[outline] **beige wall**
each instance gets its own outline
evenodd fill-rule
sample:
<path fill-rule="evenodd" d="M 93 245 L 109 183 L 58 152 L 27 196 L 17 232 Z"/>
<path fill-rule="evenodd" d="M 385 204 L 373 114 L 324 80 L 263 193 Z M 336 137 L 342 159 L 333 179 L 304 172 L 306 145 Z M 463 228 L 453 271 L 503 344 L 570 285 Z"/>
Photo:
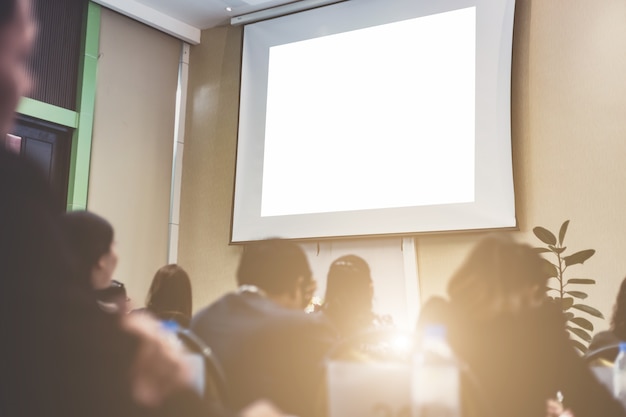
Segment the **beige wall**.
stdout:
<path fill-rule="evenodd" d="M 618 285 L 626 273 L 626 217 L 620 213 L 626 205 L 626 171 L 623 167 L 626 151 L 626 38 L 626 3 L 620 0 L 518 0 L 514 44 L 512 116 L 515 179 L 520 232 L 514 233 L 521 239 L 534 244 L 538 243 L 530 231 L 537 224 L 555 230 L 566 219 L 572 220 L 566 243 L 573 250 L 593 248 L 598 252 L 585 265 L 572 267 L 572 272 L 578 277 L 596 278 L 599 284 L 589 289 L 589 303 L 609 315 Z M 186 150 L 181 223 L 181 258 L 196 276 L 194 283 L 202 289 L 195 299 L 205 304 L 233 286 L 236 250 L 227 247 L 235 153 L 240 33 L 236 28 L 220 28 L 203 33 L 202 45 L 193 49 L 191 64 L 188 141 L 194 144 Z M 422 298 L 445 291 L 446 281 L 476 239 L 477 234 L 443 234 L 417 237 L 417 252 Z"/>
<path fill-rule="evenodd" d="M 600 309 L 608 318 L 621 279 L 626 275 L 626 218 L 620 213 L 626 205 L 626 194 L 620 191 L 626 187 L 626 171 L 623 167 L 626 150 L 626 31 L 623 19 L 626 14 L 626 3 L 616 0 L 587 1 L 583 0 L 568 1 L 518 0 L 514 44 L 512 113 L 515 181 L 520 238 L 534 244 L 539 242 L 531 233 L 532 228 L 539 225 L 554 231 L 568 218 L 571 222 L 565 244 L 573 251 L 592 248 L 598 253 L 582 266 L 572 266 L 570 277 L 596 278 L 598 285 L 587 288 L 590 295 L 587 303 Z M 471 246 L 473 236 L 436 236 L 418 238 L 418 257 L 423 295 L 442 292 L 447 278 Z M 607 322 L 596 324 L 605 328 Z"/>
<path fill-rule="evenodd" d="M 118 14 L 103 8 L 101 27 L 100 52 L 88 201 L 88 209 L 106 217 L 115 228 L 119 262 L 115 278 L 126 283 L 131 297 L 138 305 L 142 305 L 154 272 L 167 261 L 169 207 L 176 93 L 180 52 L 180 41 Z"/>
<path fill-rule="evenodd" d="M 202 32 L 201 45 L 191 47 L 189 71 L 189 84 L 180 216 L 179 243 L 179 264 L 187 270 L 192 280 L 195 310 L 201 308 L 213 299 L 234 288 L 234 276 L 240 248 L 228 245 L 230 238 L 230 217 L 233 188 L 237 131 L 240 62 L 241 28 L 220 27 Z"/>

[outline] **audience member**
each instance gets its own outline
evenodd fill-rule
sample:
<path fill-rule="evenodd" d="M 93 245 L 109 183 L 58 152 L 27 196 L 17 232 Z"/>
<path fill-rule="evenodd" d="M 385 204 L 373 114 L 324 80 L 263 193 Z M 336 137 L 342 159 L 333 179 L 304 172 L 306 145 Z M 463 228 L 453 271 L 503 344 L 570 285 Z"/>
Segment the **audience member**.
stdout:
<path fill-rule="evenodd" d="M 304 417 L 312 416 L 315 409 L 315 402 L 321 382 L 321 360 L 336 339 L 333 329 L 318 315 L 305 314 L 302 310 L 307 286 L 311 281 L 311 272 L 307 258 L 302 249 L 294 243 L 277 238 L 249 244 L 245 247 L 238 266 L 237 277 L 238 291 L 224 296 L 195 315 L 190 328 L 211 347 L 222 365 L 230 388 L 233 405 L 238 408 L 259 398 L 268 398 L 286 413 Z"/>
<path fill-rule="evenodd" d="M 438 296 L 433 296 L 426 300 L 426 302 L 421 306 L 421 310 L 417 322 L 415 336 L 418 342 L 423 338 L 426 328 L 431 325 L 445 325 L 449 322 L 448 313 L 450 308 L 448 302 L 445 298 Z"/>
<path fill-rule="evenodd" d="M 0 146 L 0 267 L 4 273 L 0 282 L 0 326 L 4 335 L 0 348 L 0 416 L 96 417 L 123 416 L 211 416 L 190 389 L 191 378 L 178 349 L 158 332 L 158 324 L 145 316 L 121 316 L 104 314 L 97 306 L 94 295 L 78 277 L 83 278 L 74 267 L 61 223 L 61 216 L 44 180 L 34 166 L 7 152 Z M 26 66 L 36 29 L 32 19 L 29 0 L 2 0 L 0 7 L 0 145 L 11 128 L 15 108 L 20 97 L 27 92 L 30 82 Z M 264 403 L 254 408 L 261 415 L 275 414 Z"/>
<path fill-rule="evenodd" d="M 140 316 L 120 321 L 119 316 L 105 314 L 98 308 L 94 293 L 78 283 L 60 222 L 61 218 L 52 201 L 46 184 L 35 167 L 13 155 L 0 150 L 0 264 L 5 274 L 0 282 L 1 327 L 5 336 L 0 346 L 2 389 L 0 393 L 0 416 L 24 415 L 69 416 L 152 415 L 151 408 L 156 407 L 163 412 L 174 402 L 194 416 L 202 411 L 193 412 L 194 403 L 185 387 L 192 382 L 178 350 L 156 332 L 149 331 L 151 324 Z"/>
<path fill-rule="evenodd" d="M 326 289 L 322 312 L 336 328 L 342 338 L 348 337 L 375 327 L 379 320 L 373 311 L 373 284 L 369 266 L 363 258 L 355 255 L 345 255 L 332 262 L 328 271 Z"/>
<path fill-rule="evenodd" d="M 595 335 L 590 343 L 588 353 L 590 354 L 600 349 L 605 349 L 611 346 L 615 346 L 621 341 L 626 341 L 626 277 L 622 282 L 619 289 L 614 306 L 609 330 L 600 332 Z M 610 362 L 614 361 L 618 351 L 617 347 L 614 349 L 609 349 L 599 356 L 600 358 Z"/>
<path fill-rule="evenodd" d="M 79 272 L 82 278 L 90 283 L 89 287 L 95 289 L 105 289 L 111 285 L 114 271 L 117 265 L 118 259 L 115 249 L 114 236 L 114 229 L 107 220 L 89 211 L 73 211 L 63 214 L 63 226 Z"/>
<path fill-rule="evenodd" d="M 181 326 L 186 328 L 189 327 L 192 311 L 192 292 L 190 279 L 186 271 L 176 264 L 171 264 L 162 267 L 157 271 L 152 281 L 148 294 L 146 302 L 146 309 L 156 317 L 162 320 L 172 320 L 177 322 Z"/>
<path fill-rule="evenodd" d="M 105 219 L 89 211 L 73 211 L 63 214 L 62 223 L 80 279 L 80 283 L 94 290 L 99 303 L 102 309 L 108 312 L 126 314 L 130 309 L 130 300 L 127 296 L 125 285 L 112 279 L 118 262 L 118 257 L 115 249 L 114 230 L 110 223 Z"/>
<path fill-rule="evenodd" d="M 530 246 L 517 243 L 505 236 L 491 235 L 480 241 L 451 279 L 448 287 L 449 309 L 441 320 L 447 322 L 449 343 L 459 358 L 467 364 L 493 411 L 492 415 L 527 416 L 545 416 L 549 399 L 555 397 L 558 391 L 563 392 L 565 404 L 577 417 L 608 416 L 625 416 L 624 409 L 596 379 L 569 341 L 562 312 L 546 298 L 546 288 L 549 275 L 545 262 Z M 432 304 L 441 312 L 441 302 Z M 425 316 L 431 316 L 430 312 L 424 311 Z"/>

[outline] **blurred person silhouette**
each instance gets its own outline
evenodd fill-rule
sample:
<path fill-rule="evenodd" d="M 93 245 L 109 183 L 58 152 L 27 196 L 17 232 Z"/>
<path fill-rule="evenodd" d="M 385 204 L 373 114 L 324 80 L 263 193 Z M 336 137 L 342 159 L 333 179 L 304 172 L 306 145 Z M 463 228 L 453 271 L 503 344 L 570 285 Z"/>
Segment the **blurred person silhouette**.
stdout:
<path fill-rule="evenodd" d="M 191 389 L 191 378 L 178 348 L 159 332 L 158 322 L 143 316 L 122 316 L 105 314 L 98 308 L 93 291 L 89 291 L 74 263 L 61 223 L 61 215 L 44 179 L 33 165 L 4 149 L 6 135 L 11 129 L 15 109 L 21 96 L 27 93 L 30 86 L 27 63 L 37 28 L 32 18 L 30 0 L 1 0 L 0 5 L 0 267 L 3 273 L 0 283 L 0 326 L 4 334 L 0 349 L 0 416 L 100 417 L 111 416 L 195 416 L 222 415 L 218 410 L 208 410 Z M 254 415 L 271 415 L 275 411 L 264 404 L 259 404 Z"/>
<path fill-rule="evenodd" d="M 327 276 L 326 290 L 321 311 L 337 329 L 342 338 L 349 337 L 358 333 L 373 329 L 382 325 L 384 321 L 373 312 L 374 288 L 369 265 L 363 258 L 350 254 L 338 258 L 331 263 Z"/>
<path fill-rule="evenodd" d="M 492 234 L 480 240 L 451 278 L 448 287 L 449 302 L 446 310 L 439 299 L 421 313 L 429 318 L 422 321 L 445 323 L 449 342 L 454 352 L 471 371 L 491 409 L 492 415 L 508 415 L 513 417 L 546 416 L 550 401 L 559 391 L 563 393 L 565 406 L 578 417 L 605 416 L 625 416 L 624 409 L 595 377 L 569 341 L 562 311 L 546 297 L 547 282 L 550 274 L 545 261 L 529 245 L 517 243 L 508 236 Z"/>
<path fill-rule="evenodd" d="M 161 320 L 173 320 L 183 327 L 188 329 L 192 313 L 192 290 L 190 278 L 185 270 L 181 267 L 175 264 L 170 264 L 162 267 L 155 274 L 148 292 L 146 303 L 146 309 L 156 317 Z"/>
<path fill-rule="evenodd" d="M 615 360 L 619 349 L 618 346 L 619 342 L 626 341 L 626 277 L 621 283 L 614 305 L 609 330 L 599 332 L 594 335 L 589 345 L 587 355 L 591 355 L 597 351 L 604 350 L 598 355 L 598 359 L 611 363 Z"/>
<path fill-rule="evenodd" d="M 238 409 L 245 404 L 260 398 L 268 398 L 286 413 L 303 417 L 310 417 L 315 413 L 322 376 L 322 358 L 336 340 L 336 335 L 332 327 L 320 315 L 308 314 L 303 311 L 311 278 L 311 270 L 304 251 L 295 243 L 280 239 L 268 239 L 247 244 L 241 256 L 236 275 L 238 290 L 225 295 L 196 314 L 191 321 L 191 330 L 210 346 L 222 365 L 229 386 L 234 407 Z"/>

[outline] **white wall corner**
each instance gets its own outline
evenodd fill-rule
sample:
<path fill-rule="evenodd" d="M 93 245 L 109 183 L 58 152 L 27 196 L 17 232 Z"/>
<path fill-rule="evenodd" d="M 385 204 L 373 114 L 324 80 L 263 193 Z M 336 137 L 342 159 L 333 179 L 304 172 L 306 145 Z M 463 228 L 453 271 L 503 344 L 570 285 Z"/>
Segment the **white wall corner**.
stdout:
<path fill-rule="evenodd" d="M 196 45 L 200 43 L 201 31 L 200 29 L 172 17 L 134 0 L 92 0 L 96 3 L 154 28 L 182 40 L 191 44 Z"/>

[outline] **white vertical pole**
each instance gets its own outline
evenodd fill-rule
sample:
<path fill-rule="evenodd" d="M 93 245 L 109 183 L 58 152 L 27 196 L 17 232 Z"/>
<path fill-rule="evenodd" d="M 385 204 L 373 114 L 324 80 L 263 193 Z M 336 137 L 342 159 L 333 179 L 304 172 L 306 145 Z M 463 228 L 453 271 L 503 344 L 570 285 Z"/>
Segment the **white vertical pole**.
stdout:
<path fill-rule="evenodd" d="M 403 255 L 404 263 L 404 273 L 406 293 L 406 297 L 408 321 L 411 330 L 415 329 L 417 318 L 420 308 L 420 301 L 419 278 L 417 256 L 415 241 L 415 238 L 402 238 Z"/>
<path fill-rule="evenodd" d="M 170 212 L 168 228 L 169 232 L 168 257 L 168 263 L 176 263 L 178 259 L 178 248 L 180 205 L 182 177 L 186 113 L 186 107 L 188 87 L 189 57 L 190 45 L 183 42 L 179 64 L 179 76 L 176 100 L 175 128 L 174 137 L 170 200 Z"/>

